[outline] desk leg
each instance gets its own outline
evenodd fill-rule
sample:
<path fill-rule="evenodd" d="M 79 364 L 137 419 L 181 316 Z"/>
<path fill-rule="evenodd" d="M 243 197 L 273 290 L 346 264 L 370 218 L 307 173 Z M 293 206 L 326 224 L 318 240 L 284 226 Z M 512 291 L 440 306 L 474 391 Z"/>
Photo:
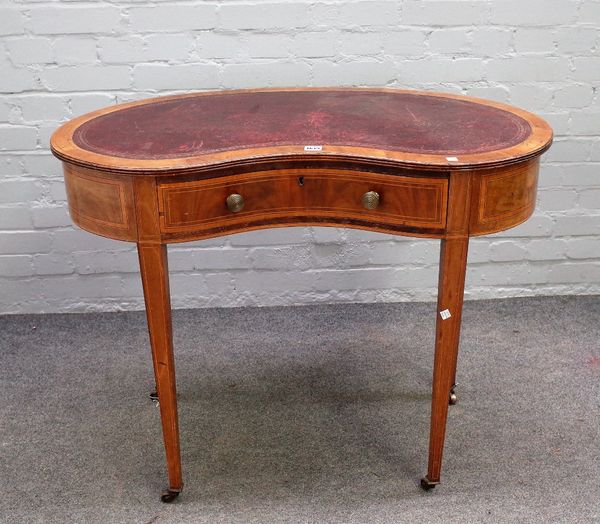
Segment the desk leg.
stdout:
<path fill-rule="evenodd" d="M 138 252 L 143 286 L 155 377 L 158 394 L 169 481 L 169 489 L 161 495 L 164 502 L 171 502 L 183 488 L 181 468 L 174 359 L 173 354 L 170 296 L 166 245 L 154 244 L 138 244 Z"/>
<path fill-rule="evenodd" d="M 421 484 L 424 489 L 430 489 L 439 483 L 449 402 L 449 394 L 455 377 L 459 340 L 468 246 L 468 237 L 462 238 L 442 239 L 441 244 L 436 330 L 435 355 L 434 359 L 428 470 L 427 476 L 422 479 Z M 451 316 L 444 319 L 440 313 L 449 310 Z"/>

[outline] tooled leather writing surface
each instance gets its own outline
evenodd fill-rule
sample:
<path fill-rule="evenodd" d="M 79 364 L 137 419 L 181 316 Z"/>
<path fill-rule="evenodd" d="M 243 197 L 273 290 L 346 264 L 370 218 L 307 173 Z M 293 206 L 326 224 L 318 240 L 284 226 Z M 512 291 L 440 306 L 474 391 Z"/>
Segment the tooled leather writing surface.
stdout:
<path fill-rule="evenodd" d="M 163 100 L 120 110 L 89 120 L 76 129 L 72 139 L 80 147 L 95 153 L 133 159 L 156 159 L 181 158 L 230 150 L 282 145 L 331 145 L 369 147 L 392 151 L 439 154 L 463 154 L 482 153 L 511 147 L 525 140 L 532 133 L 529 123 L 519 116 L 501 109 L 463 100 L 401 92 L 320 91 L 274 91 L 267 92 L 226 93 L 215 96 L 197 96 Z"/>

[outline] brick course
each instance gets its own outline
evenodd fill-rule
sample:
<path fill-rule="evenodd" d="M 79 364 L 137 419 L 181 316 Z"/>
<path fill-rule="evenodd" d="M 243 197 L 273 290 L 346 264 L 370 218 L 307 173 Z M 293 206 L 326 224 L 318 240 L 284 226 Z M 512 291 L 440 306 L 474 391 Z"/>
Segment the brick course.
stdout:
<path fill-rule="evenodd" d="M 539 113 L 550 121 L 557 133 L 553 149 L 543 157 L 538 207 L 531 220 L 515 229 L 471 241 L 466 298 L 488 298 L 540 294 L 600 293 L 600 2 L 593 0 L 511 0 L 299 0 L 220 0 L 201 2 L 162 0 L 149 4 L 138 0 L 82 2 L 56 0 L 52 2 L 13 2 L 0 6 L 0 313 L 134 309 L 143 305 L 134 246 L 76 230 L 68 219 L 60 163 L 49 154 L 48 137 L 60 122 L 106 105 L 163 94 L 218 88 L 319 85 L 391 86 L 461 93 L 512 103 Z M 290 304 L 345 301 L 435 300 L 439 242 L 335 228 L 293 228 L 254 232 L 170 247 L 174 307 L 197 307 Z"/>

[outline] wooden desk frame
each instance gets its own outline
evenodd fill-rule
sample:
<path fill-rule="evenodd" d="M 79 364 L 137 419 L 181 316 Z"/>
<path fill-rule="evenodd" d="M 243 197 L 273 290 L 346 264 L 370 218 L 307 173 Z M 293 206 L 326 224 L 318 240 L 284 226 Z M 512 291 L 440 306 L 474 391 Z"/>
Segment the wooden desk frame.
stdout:
<path fill-rule="evenodd" d="M 500 104 L 478 100 L 482 104 L 504 109 L 527 119 L 533 131 L 526 141 L 509 149 L 475 155 L 462 155 L 458 162 L 442 155 L 407 154 L 354 147 L 324 147 L 322 152 L 308 154 L 300 145 L 232 151 L 194 158 L 149 161 L 107 157 L 79 148 L 72 139 L 74 130 L 85 122 L 109 112 L 149 102 L 137 102 L 98 111 L 65 124 L 52 137 L 52 150 L 63 162 L 71 217 L 79 226 L 95 234 L 137 243 L 166 455 L 169 485 L 161 500 L 171 502 L 183 488 L 180 453 L 167 252 L 167 244 L 201 239 L 261 228 L 293 226 L 327 226 L 356 228 L 400 235 L 441 239 L 428 469 L 420 485 L 431 490 L 440 480 L 449 398 L 454 391 L 469 238 L 507 229 L 525 221 L 534 211 L 540 156 L 551 144 L 552 132 L 547 123 L 532 114 Z M 223 194 L 247 192 L 255 204 L 237 214 L 227 212 Z M 381 209 L 363 209 L 354 197 L 367 188 L 376 187 L 383 197 Z M 217 209 L 208 218 L 206 208 Z M 429 96 L 462 97 L 425 93 Z"/>

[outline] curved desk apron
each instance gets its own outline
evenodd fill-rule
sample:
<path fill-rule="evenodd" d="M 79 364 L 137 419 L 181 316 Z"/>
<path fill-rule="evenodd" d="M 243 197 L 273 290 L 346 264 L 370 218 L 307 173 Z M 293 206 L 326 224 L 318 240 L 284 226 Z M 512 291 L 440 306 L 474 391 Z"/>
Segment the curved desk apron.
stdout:
<path fill-rule="evenodd" d="M 70 214 L 80 227 L 95 234 L 137 243 L 170 483 L 162 499 L 172 501 L 182 488 L 166 245 L 262 228 L 309 225 L 357 228 L 388 233 L 441 239 L 441 246 L 428 471 L 421 483 L 426 490 L 439 483 L 449 399 L 454 387 L 469 236 L 505 230 L 525 221 L 534 211 L 540 155 L 552 144 L 552 130 L 543 120 L 527 112 L 498 103 L 447 94 L 383 89 L 285 89 L 273 90 L 212 92 L 161 98 L 114 106 L 79 117 L 63 125 L 52 137 L 52 152 L 63 161 Z"/>

